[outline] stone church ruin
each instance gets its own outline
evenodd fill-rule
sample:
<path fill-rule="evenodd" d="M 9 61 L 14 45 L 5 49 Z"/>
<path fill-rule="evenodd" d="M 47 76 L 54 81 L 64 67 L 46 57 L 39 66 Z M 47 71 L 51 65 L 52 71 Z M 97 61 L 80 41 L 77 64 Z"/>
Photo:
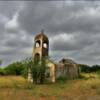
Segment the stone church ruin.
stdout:
<path fill-rule="evenodd" d="M 63 58 L 61 61 L 57 62 L 55 62 L 49 58 L 49 40 L 47 36 L 45 35 L 43 31 L 42 31 L 36 35 L 34 39 L 33 51 L 32 56 L 35 61 L 42 61 L 40 60 L 44 57 L 46 57 L 46 67 L 47 65 L 46 72 L 45 76 L 49 78 L 47 79 L 51 81 L 51 82 L 55 82 L 57 78 L 62 77 L 66 77 L 68 79 L 74 79 L 79 77 L 79 67 L 77 63 L 70 59 Z M 31 70 L 29 70 L 28 76 L 28 80 L 30 81 L 34 81 L 32 79 Z"/>

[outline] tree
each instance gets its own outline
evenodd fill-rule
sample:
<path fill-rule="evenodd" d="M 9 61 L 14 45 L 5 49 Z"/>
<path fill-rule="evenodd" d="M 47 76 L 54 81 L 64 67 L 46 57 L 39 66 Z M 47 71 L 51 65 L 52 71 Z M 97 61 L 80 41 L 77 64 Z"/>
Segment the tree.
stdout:
<path fill-rule="evenodd" d="M 0 68 L 0 75 L 5 75 L 5 71 L 4 68 Z"/>
<path fill-rule="evenodd" d="M 23 67 L 24 65 L 24 70 L 22 72 L 22 77 L 23 75 L 25 79 L 26 78 L 28 77 L 28 73 L 29 69 L 31 69 L 33 65 L 33 60 L 31 56 L 30 58 L 26 58 L 26 59 L 22 61 Z"/>
<path fill-rule="evenodd" d="M 34 60 L 32 57 L 25 59 L 23 62 L 25 69 L 23 71 L 24 78 L 25 77 L 29 76 L 28 75 L 29 68 L 31 71 L 31 73 L 34 85 L 35 84 L 43 84 L 45 79 L 45 75 L 46 63 L 46 59 L 43 58 L 41 61 Z"/>
<path fill-rule="evenodd" d="M 42 62 L 38 62 L 32 61 L 32 64 L 31 69 L 32 73 L 33 83 L 38 84 L 43 84 L 45 79 L 45 75 L 46 65 L 46 59 L 43 58 L 41 61 Z"/>
<path fill-rule="evenodd" d="M 89 73 L 94 72 L 96 72 L 100 70 L 100 65 L 95 65 L 91 66 L 82 64 L 79 64 L 80 68 L 81 68 L 81 72 Z"/>
<path fill-rule="evenodd" d="M 4 68 L 6 75 L 21 75 L 23 70 L 24 70 L 24 67 L 22 63 L 20 62 L 17 62 L 13 63 Z"/>
<path fill-rule="evenodd" d="M 90 72 L 90 68 L 92 68 L 88 65 L 83 64 L 79 64 L 81 71 L 82 72 L 90 73 L 88 72 Z"/>

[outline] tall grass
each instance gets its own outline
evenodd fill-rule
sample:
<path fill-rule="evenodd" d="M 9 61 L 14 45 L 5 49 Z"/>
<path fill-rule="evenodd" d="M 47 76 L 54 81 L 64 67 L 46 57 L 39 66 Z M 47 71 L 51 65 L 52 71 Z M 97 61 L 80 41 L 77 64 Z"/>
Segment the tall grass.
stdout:
<path fill-rule="evenodd" d="M 40 85 L 34 85 L 30 83 L 26 82 L 28 81 L 23 78 L 24 77 L 16 76 L 0 76 L 0 100 L 82 100 L 92 98 L 94 98 L 92 97 L 98 98 L 94 100 L 99 100 L 100 90 L 100 78 L 98 77 L 99 75 L 95 73 L 85 74 L 84 73 L 82 74 L 83 78 L 79 79 L 63 81 L 63 79 L 58 80 L 57 82 L 53 84 L 53 83 L 46 84 Z M 86 78 L 88 79 L 85 79 Z"/>

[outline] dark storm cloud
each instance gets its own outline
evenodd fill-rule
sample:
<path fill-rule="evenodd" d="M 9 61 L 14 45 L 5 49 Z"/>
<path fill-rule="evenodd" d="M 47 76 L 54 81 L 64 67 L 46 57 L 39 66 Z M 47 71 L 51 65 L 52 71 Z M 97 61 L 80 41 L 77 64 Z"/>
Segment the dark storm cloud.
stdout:
<path fill-rule="evenodd" d="M 99 32 L 100 30 L 97 26 L 99 25 L 100 27 L 100 15 L 98 14 L 99 12 L 99 5 L 98 7 L 95 3 L 94 5 L 90 2 L 81 3 L 79 2 L 74 2 L 73 4 L 69 3 L 70 4 L 63 4 L 66 2 L 56 2 L 58 3 L 54 5 L 53 2 L 35 2 L 31 2 L 27 3 L 25 8 L 21 13 L 20 11 L 19 22 L 21 24 L 22 28 L 26 29 L 29 33 L 32 33 L 33 30 L 36 31 L 40 30 L 40 28 L 44 28 L 45 29 L 49 32 L 54 35 L 54 32 L 56 35 L 56 32 L 69 32 L 67 33 L 80 32 L 88 33 L 95 32 Z M 96 12 L 97 10 L 97 14 Z M 28 21 L 27 19 L 28 17 Z"/>
<path fill-rule="evenodd" d="M 1 46 L 0 53 L 0 58 L 4 60 L 4 64 L 8 64 L 14 61 L 22 59 L 31 56 L 32 54 L 33 36 L 34 38 L 35 33 L 40 32 L 43 28 L 46 35 L 49 36 L 50 42 L 50 55 L 52 59 L 60 59 L 63 57 L 67 57 L 75 59 L 78 62 L 84 63 L 95 64 L 95 63 L 100 64 L 99 62 L 100 56 L 99 57 L 100 49 L 100 45 L 99 47 L 100 41 L 100 6 L 100 2 L 96 1 L 92 2 L 93 1 L 85 1 L 81 0 L 83 1 L 76 1 L 78 2 L 72 1 L 53 1 L 49 2 L 43 1 L 31 1 L 29 2 L 25 1 L 21 2 L 22 1 L 8 2 L 0 2 L 0 48 Z"/>
<path fill-rule="evenodd" d="M 24 3 L 23 2 L 15 1 L 0 1 L 0 14 L 1 14 L 9 18 L 10 20 L 12 17 L 18 9 L 19 7 L 20 9 L 20 5 Z"/>
<path fill-rule="evenodd" d="M 56 8 L 49 4 L 49 2 L 45 2 L 41 1 L 43 2 L 28 2 L 26 5 L 25 9 L 20 12 L 20 15 L 18 19 L 19 22 L 21 27 L 30 33 L 32 33 L 34 29 L 35 32 L 42 30 L 40 29 L 43 28 L 48 24 L 46 23 L 50 24 L 48 22 L 51 20 L 52 16 L 52 15 L 55 11 Z M 28 17 L 28 21 L 27 19 Z"/>
<path fill-rule="evenodd" d="M 61 37 L 59 37 L 59 39 L 56 40 L 53 40 L 53 42 L 51 41 L 52 42 L 51 48 L 52 50 L 68 51 L 69 50 L 69 51 L 72 51 L 72 50 L 80 50 L 90 45 L 93 45 L 95 40 L 92 40 L 92 37 L 91 36 L 89 38 L 85 36 L 85 37 L 84 36 L 78 36 L 78 37 L 75 37 L 71 39 L 68 41 L 66 40 L 67 36 L 65 36 L 65 38 L 61 40 L 60 40 Z M 59 40 L 60 40 L 60 41 Z M 65 41 L 64 41 L 65 40 Z"/>
<path fill-rule="evenodd" d="M 33 39 L 28 36 L 28 39 L 26 36 L 28 35 L 24 36 L 26 35 L 24 33 L 22 37 L 21 36 L 20 34 L 18 37 L 18 35 L 12 38 L 13 39 L 8 39 L 5 43 L 4 45 L 6 46 L 13 47 L 22 48 L 26 48 L 27 46 L 27 48 L 33 45 L 30 44 L 32 44 L 32 40 L 30 39 Z M 23 38 L 25 36 L 25 38 L 26 39 Z"/>

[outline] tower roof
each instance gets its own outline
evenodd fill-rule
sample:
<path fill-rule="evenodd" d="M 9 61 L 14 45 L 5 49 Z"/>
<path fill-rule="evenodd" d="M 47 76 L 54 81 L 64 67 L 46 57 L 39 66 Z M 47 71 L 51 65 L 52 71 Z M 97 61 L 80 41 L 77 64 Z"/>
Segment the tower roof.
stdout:
<path fill-rule="evenodd" d="M 35 36 L 35 40 L 42 38 L 44 40 L 48 40 L 48 38 L 43 32 L 42 30 L 40 33 L 39 33 Z"/>

